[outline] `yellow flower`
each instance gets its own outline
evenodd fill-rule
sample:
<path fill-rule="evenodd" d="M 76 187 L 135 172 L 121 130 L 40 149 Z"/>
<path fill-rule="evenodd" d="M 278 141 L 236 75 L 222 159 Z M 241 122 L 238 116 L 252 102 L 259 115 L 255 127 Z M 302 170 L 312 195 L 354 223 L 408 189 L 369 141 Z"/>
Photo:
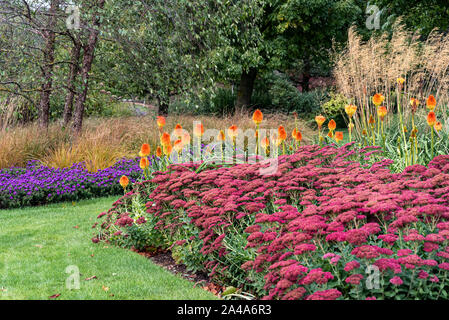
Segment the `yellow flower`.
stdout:
<path fill-rule="evenodd" d="M 319 128 L 321 128 L 326 119 L 324 116 L 320 115 L 315 117 L 315 121 L 317 122 Z"/>
<path fill-rule="evenodd" d="M 405 80 L 404 78 L 400 77 L 398 78 L 397 79 L 397 83 L 402 86 L 404 84 Z"/>
<path fill-rule="evenodd" d="M 379 107 L 378 107 L 377 111 L 379 118 L 383 121 L 384 119 L 387 114 L 387 108 L 385 106 L 381 106 Z"/>
<path fill-rule="evenodd" d="M 345 107 L 345 111 L 350 119 L 351 118 L 352 118 L 354 114 L 355 114 L 357 110 L 357 106 L 353 105 L 349 104 L 351 105 L 346 105 Z"/>
<path fill-rule="evenodd" d="M 383 95 L 381 94 L 376 93 L 373 97 L 372 100 L 374 105 L 379 106 L 381 105 L 384 100 L 385 99 Z"/>
<path fill-rule="evenodd" d="M 438 133 L 441 129 L 442 131 L 442 123 L 438 121 L 437 121 L 434 126 L 435 129 Z"/>

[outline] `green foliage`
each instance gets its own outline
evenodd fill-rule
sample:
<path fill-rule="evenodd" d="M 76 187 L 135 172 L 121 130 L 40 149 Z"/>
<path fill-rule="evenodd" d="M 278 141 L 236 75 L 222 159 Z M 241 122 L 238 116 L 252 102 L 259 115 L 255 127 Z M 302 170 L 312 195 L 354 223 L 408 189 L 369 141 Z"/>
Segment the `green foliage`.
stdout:
<path fill-rule="evenodd" d="M 426 36 L 435 28 L 445 31 L 449 28 L 449 4 L 447 1 L 425 0 L 374 0 L 373 3 L 379 6 L 382 11 L 381 22 L 385 28 L 390 28 L 393 26 L 394 22 L 400 19 L 411 29 L 420 31 L 420 33 Z"/>
<path fill-rule="evenodd" d="M 313 118 L 317 112 L 319 112 L 321 104 L 328 94 L 323 90 L 318 90 L 307 92 L 301 92 L 284 76 L 279 76 L 275 78 L 269 91 L 272 101 L 273 111 L 290 113 L 293 112 L 297 112 L 300 118 Z"/>
<path fill-rule="evenodd" d="M 346 122 L 344 117 L 345 107 L 349 102 L 347 98 L 342 94 L 330 92 L 330 100 L 324 103 L 322 107 L 323 114 L 326 118 L 335 120 L 338 128 L 346 127 Z"/>

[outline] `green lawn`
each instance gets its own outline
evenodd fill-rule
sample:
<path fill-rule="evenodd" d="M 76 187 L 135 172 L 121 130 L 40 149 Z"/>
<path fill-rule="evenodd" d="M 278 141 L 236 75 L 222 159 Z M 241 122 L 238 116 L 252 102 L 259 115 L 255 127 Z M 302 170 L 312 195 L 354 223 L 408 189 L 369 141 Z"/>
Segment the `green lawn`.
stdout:
<path fill-rule="evenodd" d="M 0 210 L 0 299 L 47 299 L 54 294 L 61 294 L 57 299 L 216 299 L 213 295 L 199 288 L 195 288 L 193 283 L 172 274 L 141 256 L 128 250 L 122 249 L 103 243 L 95 244 L 90 241 L 94 232 L 92 225 L 101 211 L 107 210 L 115 199 L 110 197 L 101 199 L 82 201 L 76 204 L 66 203 L 42 207 L 13 210 Z M 70 265 L 73 270 L 80 269 L 80 289 L 66 289 L 66 281 L 70 274 L 65 271 Z M 94 276 L 98 278 L 90 280 L 84 280 Z"/>

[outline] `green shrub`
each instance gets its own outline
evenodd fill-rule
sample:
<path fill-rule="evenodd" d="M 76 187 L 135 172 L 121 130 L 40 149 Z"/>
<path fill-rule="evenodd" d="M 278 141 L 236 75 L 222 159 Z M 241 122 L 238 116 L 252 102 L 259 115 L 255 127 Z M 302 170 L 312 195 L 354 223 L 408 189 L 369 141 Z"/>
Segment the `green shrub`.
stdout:
<path fill-rule="evenodd" d="M 274 80 L 269 91 L 272 101 L 273 111 L 288 113 L 297 112 L 300 118 L 306 119 L 310 119 L 320 112 L 321 104 L 327 97 L 327 92 L 324 90 L 316 90 L 308 92 L 301 92 L 295 87 L 293 83 L 284 76 L 277 76 Z"/>
<path fill-rule="evenodd" d="M 349 102 L 347 98 L 343 95 L 338 93 L 330 93 L 330 98 L 327 102 L 322 105 L 322 111 L 326 118 L 335 120 L 338 128 L 346 128 L 346 121 L 344 117 L 345 107 Z"/>

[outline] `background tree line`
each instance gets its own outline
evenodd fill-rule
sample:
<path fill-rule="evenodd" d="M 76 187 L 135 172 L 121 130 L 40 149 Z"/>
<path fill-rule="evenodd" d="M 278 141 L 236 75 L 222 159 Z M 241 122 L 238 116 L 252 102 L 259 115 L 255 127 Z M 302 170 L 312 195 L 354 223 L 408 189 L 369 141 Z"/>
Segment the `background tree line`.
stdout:
<path fill-rule="evenodd" d="M 255 80 L 270 77 L 274 71 L 286 74 L 291 70 L 300 70 L 302 76 L 299 81 L 303 90 L 308 91 L 310 79 L 313 75 L 328 75 L 331 63 L 330 52 L 339 48 L 346 40 L 348 27 L 355 25 L 367 36 L 376 31 L 366 29 L 367 5 L 376 4 L 381 8 L 381 28 L 387 30 L 400 15 L 407 26 L 421 31 L 425 36 L 435 27 L 448 28 L 449 6 L 446 1 L 430 0 L 423 1 L 307 0 L 87 0 L 0 0 L 0 99 L 6 100 L 19 97 L 22 104 L 20 115 L 24 122 L 37 118 L 42 128 L 47 128 L 52 119 L 61 118 L 63 127 L 70 128 L 75 135 L 81 132 L 84 117 L 96 103 L 95 98 L 97 92 L 109 92 L 118 99 L 134 97 L 156 101 L 161 114 L 167 114 L 175 96 L 188 101 L 215 94 L 219 85 L 235 85 L 232 111 L 244 110 L 253 105 L 254 92 L 259 83 Z M 272 82 L 270 90 L 286 86 L 282 83 Z M 288 103 L 288 98 L 279 100 L 279 104 Z"/>

